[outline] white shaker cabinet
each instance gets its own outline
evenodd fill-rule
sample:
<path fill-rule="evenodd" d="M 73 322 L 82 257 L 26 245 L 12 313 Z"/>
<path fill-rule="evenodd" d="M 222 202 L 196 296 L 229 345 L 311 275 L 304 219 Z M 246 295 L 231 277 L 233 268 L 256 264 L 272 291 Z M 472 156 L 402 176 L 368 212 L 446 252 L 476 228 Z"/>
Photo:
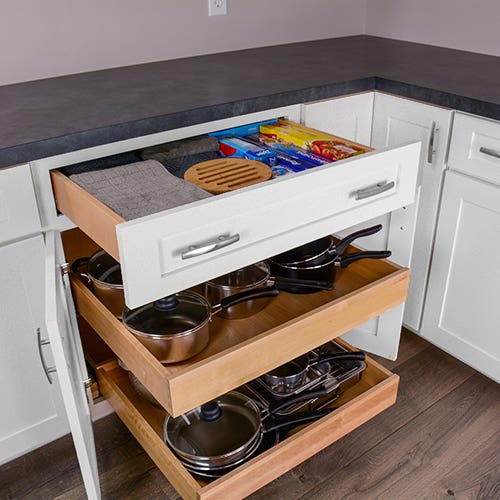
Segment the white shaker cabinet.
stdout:
<path fill-rule="evenodd" d="M 446 175 L 426 303 L 421 335 L 439 347 L 500 383 L 500 266 L 496 257 L 500 242 L 500 187 L 449 170 Z"/>
<path fill-rule="evenodd" d="M 370 237 L 359 240 L 359 245 L 369 249 L 390 249 L 393 253 L 391 259 L 403 266 L 410 266 L 412 273 L 408 298 L 406 304 L 395 308 L 346 334 L 342 337 L 352 342 L 351 337 L 362 335 L 364 343 L 356 345 L 372 352 L 374 346 L 386 345 L 386 356 L 394 359 L 397 354 L 397 348 L 403 312 L 405 308 L 404 322 L 413 330 L 418 331 L 422 312 L 441 186 L 447 145 L 453 111 L 381 93 L 365 93 L 304 105 L 303 117 L 307 125 L 360 142 L 368 142 L 376 149 L 402 144 L 410 140 L 422 140 L 423 146 L 419 168 L 419 177 L 415 203 L 342 232 L 341 236 L 361 227 L 382 223 L 385 230 Z"/>
<path fill-rule="evenodd" d="M 496 257 L 500 243 L 500 122 L 460 113 L 456 113 L 454 122 L 448 164 L 450 170 L 446 172 L 423 322 L 420 335 L 490 377 L 500 382 L 500 266 Z"/>
<path fill-rule="evenodd" d="M 53 364 L 51 349 L 47 342 L 47 333 L 44 320 L 44 243 L 43 236 L 40 235 L 0 247 L 0 337 L 2 345 L 0 352 L 0 399 L 2 403 L 2 410 L 0 414 L 0 463 L 6 462 L 70 432 L 62 400 L 57 376 L 49 371 Z"/>

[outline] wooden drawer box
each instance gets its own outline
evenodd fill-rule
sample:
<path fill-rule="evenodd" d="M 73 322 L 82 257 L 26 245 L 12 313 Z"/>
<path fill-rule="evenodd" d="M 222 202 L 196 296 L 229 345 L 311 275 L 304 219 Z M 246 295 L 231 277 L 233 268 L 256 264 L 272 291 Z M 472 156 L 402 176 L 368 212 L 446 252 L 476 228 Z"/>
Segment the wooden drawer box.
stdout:
<path fill-rule="evenodd" d="M 148 389 L 169 413 L 176 416 L 245 383 L 278 366 L 348 331 L 358 325 L 405 301 L 409 279 L 409 271 L 386 260 L 362 260 L 338 271 L 334 290 L 304 295 L 292 294 L 283 292 L 259 313 L 246 319 L 228 320 L 214 317 L 211 326 L 211 340 L 207 348 L 195 357 L 180 363 L 162 365 L 91 292 L 78 278 L 72 278 L 74 299 L 78 311 L 116 354 Z"/>
<path fill-rule="evenodd" d="M 500 122 L 456 112 L 451 139 L 449 161 L 450 168 L 480 179 L 500 185 Z"/>
<path fill-rule="evenodd" d="M 213 197 L 133 220 L 128 222 L 56 169 L 51 173 L 54 195 L 58 209 L 100 246 L 120 262 L 127 306 L 133 308 L 277 254 L 288 249 L 391 211 L 413 202 L 417 175 L 420 142 L 372 152 Z M 189 258 L 182 258 L 182 253 L 190 247 L 218 240 L 223 234 L 240 238 L 229 245 Z M 223 128 L 223 123 L 215 123 L 212 129 Z"/>
<path fill-rule="evenodd" d="M 152 405 L 138 395 L 130 384 L 127 374 L 117 366 L 116 362 L 108 362 L 97 369 L 99 384 L 102 392 L 125 424 L 166 477 L 184 499 L 196 499 L 243 498 L 260 488 L 299 464 L 361 425 L 393 404 L 396 399 L 399 378 L 372 360 L 367 358 L 367 367 L 358 383 L 349 389 L 332 406 L 339 407 L 322 419 L 301 429 L 278 444 L 223 476 L 210 482 L 200 480 L 187 471 L 163 441 L 163 424 L 166 413 Z"/>

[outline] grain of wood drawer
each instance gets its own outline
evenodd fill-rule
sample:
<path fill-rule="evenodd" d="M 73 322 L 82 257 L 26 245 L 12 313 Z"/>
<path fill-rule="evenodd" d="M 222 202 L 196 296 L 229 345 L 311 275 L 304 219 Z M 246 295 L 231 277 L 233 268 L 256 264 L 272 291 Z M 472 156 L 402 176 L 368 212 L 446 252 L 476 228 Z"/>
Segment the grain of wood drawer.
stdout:
<path fill-rule="evenodd" d="M 5 242 L 37 233 L 41 231 L 41 224 L 29 166 L 27 165 L 20 165 L 0 170 L 0 244 Z"/>
<path fill-rule="evenodd" d="M 500 122 L 460 113 L 456 113 L 453 126 L 450 148 L 449 161 L 450 169 L 462 172 L 477 178 L 500 185 Z"/>
<path fill-rule="evenodd" d="M 315 423 L 306 426 L 277 445 L 240 466 L 235 470 L 212 482 L 204 482 L 197 479 L 188 472 L 165 444 L 162 438 L 164 411 L 154 407 L 135 393 L 125 372 L 119 368 L 115 362 L 106 363 L 98 368 L 97 372 L 101 391 L 122 420 L 169 481 L 184 499 L 196 499 L 243 498 L 262 487 L 323 449 L 372 418 L 393 404 L 396 399 L 399 377 L 367 357 L 367 367 L 358 383 L 346 391 L 334 404 L 338 409 Z"/>
<path fill-rule="evenodd" d="M 59 210 L 63 213 L 106 251 L 120 261 L 127 306 L 133 308 L 258 261 L 303 243 L 391 211 L 413 202 L 417 175 L 420 146 L 418 142 L 366 154 L 228 193 L 127 222 L 60 172 L 52 171 L 53 190 Z M 224 248 L 188 259 L 181 258 L 181 251 L 201 242 L 213 240 L 225 233 L 239 236 L 239 240 Z"/>
<path fill-rule="evenodd" d="M 334 290 L 304 295 L 282 293 L 269 304 L 264 310 L 249 318 L 237 320 L 225 320 L 214 316 L 211 327 L 211 340 L 207 348 L 193 358 L 173 365 L 162 365 L 78 279 L 72 278 L 73 293 L 77 309 L 84 318 L 116 354 L 169 412 L 176 416 L 243 384 L 276 367 L 344 333 L 393 307 L 402 303 L 406 298 L 410 271 L 386 260 L 362 260 L 338 271 Z"/>

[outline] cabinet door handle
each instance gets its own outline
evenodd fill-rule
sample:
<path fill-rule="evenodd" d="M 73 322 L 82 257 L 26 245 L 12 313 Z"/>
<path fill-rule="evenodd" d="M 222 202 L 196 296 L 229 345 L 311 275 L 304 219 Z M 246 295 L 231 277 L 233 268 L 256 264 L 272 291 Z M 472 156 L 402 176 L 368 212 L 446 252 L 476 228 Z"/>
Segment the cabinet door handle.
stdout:
<path fill-rule="evenodd" d="M 368 198 L 379 194 L 392 189 L 395 185 L 395 181 L 383 181 L 371 186 L 358 190 L 354 192 L 354 197 L 356 200 L 360 200 Z"/>
<path fill-rule="evenodd" d="M 436 152 L 435 145 L 435 136 L 439 129 L 435 120 L 432 123 L 428 146 L 427 155 L 427 163 L 432 164 L 433 162 L 433 156 Z"/>
<path fill-rule="evenodd" d="M 205 242 L 199 245 L 192 245 L 188 247 L 185 251 L 181 253 L 181 257 L 183 260 L 206 254 L 230 245 L 240 240 L 240 235 L 237 233 L 232 236 L 228 234 L 219 235 L 218 237 L 211 241 Z"/>
<path fill-rule="evenodd" d="M 43 354 L 42 346 L 49 345 L 50 341 L 46 339 L 42 341 L 41 337 L 40 328 L 37 328 L 37 334 L 39 354 L 43 369 L 45 373 L 49 383 L 52 384 L 53 382 L 52 378 L 51 378 L 50 374 L 56 372 L 56 368 L 54 367 L 47 367 Z"/>
<path fill-rule="evenodd" d="M 485 147 L 480 147 L 479 151 L 485 154 L 496 158 L 500 158 L 500 151 L 493 149 Z"/>

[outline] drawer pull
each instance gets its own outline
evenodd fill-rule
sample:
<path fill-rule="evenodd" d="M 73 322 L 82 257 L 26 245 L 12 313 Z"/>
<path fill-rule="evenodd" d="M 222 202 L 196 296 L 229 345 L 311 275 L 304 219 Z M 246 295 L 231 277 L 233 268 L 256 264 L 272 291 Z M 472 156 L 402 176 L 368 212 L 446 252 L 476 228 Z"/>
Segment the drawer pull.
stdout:
<path fill-rule="evenodd" d="M 39 351 L 40 358 L 42 365 L 43 369 L 50 384 L 54 383 L 53 382 L 51 377 L 50 374 L 56 372 L 56 368 L 54 367 L 47 367 L 45 360 L 43 355 L 42 346 L 49 345 L 50 341 L 46 339 L 47 340 L 41 340 L 41 337 L 40 328 L 37 328 L 38 347 Z"/>
<path fill-rule="evenodd" d="M 427 157 L 427 163 L 431 164 L 432 166 L 433 161 L 433 157 L 436 152 L 435 145 L 435 136 L 437 132 L 440 129 L 438 129 L 436 121 L 433 121 L 432 123 L 428 146 Z"/>
<path fill-rule="evenodd" d="M 181 253 L 181 257 L 183 260 L 206 254 L 230 245 L 240 240 L 240 235 L 236 234 L 231 236 L 228 234 L 219 235 L 216 239 L 197 246 L 198 245 L 193 245 L 189 246 L 187 250 Z"/>
<path fill-rule="evenodd" d="M 389 182 L 385 181 L 384 182 L 380 182 L 374 185 L 358 190 L 354 192 L 354 196 L 356 200 L 360 200 L 368 198 L 379 194 L 389 190 L 396 186 L 394 181 Z"/>
<path fill-rule="evenodd" d="M 500 158 L 500 151 L 492 149 L 485 147 L 480 147 L 479 151 L 489 156 L 495 157 L 496 158 Z"/>

